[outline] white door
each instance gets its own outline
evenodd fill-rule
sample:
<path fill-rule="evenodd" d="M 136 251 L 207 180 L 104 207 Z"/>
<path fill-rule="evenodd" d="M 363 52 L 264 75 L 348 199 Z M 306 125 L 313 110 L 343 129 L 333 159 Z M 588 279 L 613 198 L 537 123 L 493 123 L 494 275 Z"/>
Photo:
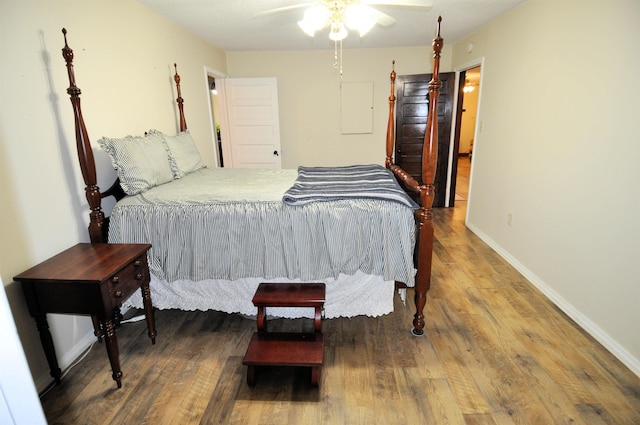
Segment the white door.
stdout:
<path fill-rule="evenodd" d="M 227 78 L 215 80 L 220 102 L 224 104 L 221 113 L 221 119 L 226 125 L 221 126 L 221 134 L 225 167 L 242 168 L 281 168 L 281 156 L 277 82 L 276 78 Z"/>

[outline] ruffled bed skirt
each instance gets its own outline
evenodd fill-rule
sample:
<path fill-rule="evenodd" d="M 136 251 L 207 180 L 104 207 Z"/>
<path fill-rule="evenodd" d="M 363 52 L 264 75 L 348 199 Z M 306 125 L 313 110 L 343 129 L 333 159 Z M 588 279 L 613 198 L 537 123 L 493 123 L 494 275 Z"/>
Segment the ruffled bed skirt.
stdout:
<path fill-rule="evenodd" d="M 255 316 L 258 311 L 251 301 L 260 282 L 302 282 L 298 279 L 293 280 L 281 278 L 275 279 L 247 278 L 233 281 L 225 280 L 212 280 L 192 281 L 180 280 L 169 283 L 151 274 L 151 296 L 154 307 L 160 309 L 176 309 L 188 311 L 198 310 L 202 311 L 211 310 Z M 340 275 L 337 279 L 329 278 L 322 280 L 326 285 L 325 318 L 349 317 L 363 315 L 375 317 L 393 312 L 394 281 L 386 281 L 380 276 L 366 274 L 359 271 L 352 275 Z M 313 308 L 267 308 L 267 315 L 288 318 L 313 317 Z M 124 303 L 123 307 L 142 308 L 142 296 L 137 292 Z"/>

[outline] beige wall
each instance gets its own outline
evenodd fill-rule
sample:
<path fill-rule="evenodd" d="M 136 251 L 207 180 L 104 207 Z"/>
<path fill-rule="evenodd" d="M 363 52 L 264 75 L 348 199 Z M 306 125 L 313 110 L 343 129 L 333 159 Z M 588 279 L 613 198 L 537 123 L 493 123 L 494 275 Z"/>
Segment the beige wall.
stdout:
<path fill-rule="evenodd" d="M 169 134 L 175 133 L 177 125 L 172 68 L 177 61 L 182 78 L 182 91 L 187 111 L 187 122 L 207 163 L 214 164 L 204 66 L 226 71 L 226 59 L 223 52 L 193 36 L 132 0 L 68 1 L 3 1 L 0 16 L 0 50 L 2 54 L 0 121 L 0 189 L 2 196 L 0 219 L 0 272 L 34 379 L 40 389 L 50 379 L 33 320 L 28 315 L 19 285 L 11 282 L 13 276 L 80 241 L 87 241 L 88 209 L 76 156 L 73 116 L 66 90 L 69 85 L 61 49 L 64 44 L 60 28 L 67 27 L 70 47 L 74 49 L 77 86 L 82 90 L 82 108 L 90 137 L 94 144 L 102 136 L 119 137 L 156 128 Z M 61 366 L 66 367 L 86 346 L 91 333 L 90 319 L 84 317 L 52 316 L 50 322 Z M 115 175 L 104 152 L 95 148 L 100 187 L 106 188 L 112 183 Z"/>
<path fill-rule="evenodd" d="M 369 81 L 374 83 L 374 105 L 373 134 L 341 135 L 340 120 L 340 78 L 333 66 L 333 50 L 284 52 L 280 51 L 262 52 L 231 52 L 227 53 L 229 77 L 277 77 L 278 87 L 283 168 L 294 168 L 300 165 L 317 166 L 374 163 L 384 164 L 388 101 L 390 91 L 389 78 L 393 60 L 397 61 L 395 68 L 398 75 L 430 73 L 432 65 L 431 40 L 425 40 L 425 46 L 390 49 L 367 49 L 345 50 L 343 54 L 344 82 L 360 82 Z M 441 72 L 451 70 L 451 47 L 445 47 L 442 55 Z"/>
<path fill-rule="evenodd" d="M 640 275 L 637 268 L 640 249 L 640 204 L 637 200 L 640 150 L 640 122 L 636 105 L 640 90 L 637 80 L 640 67 L 640 24 L 640 2 L 630 0 L 588 1 L 530 0 L 454 46 L 454 67 L 484 58 L 478 119 L 482 129 L 475 140 L 467 225 L 512 263 L 566 312 L 626 363 L 636 374 L 640 374 Z M 465 51 L 470 40 L 476 46 L 471 54 Z M 507 224 L 507 214 L 512 214 L 512 225 Z"/>

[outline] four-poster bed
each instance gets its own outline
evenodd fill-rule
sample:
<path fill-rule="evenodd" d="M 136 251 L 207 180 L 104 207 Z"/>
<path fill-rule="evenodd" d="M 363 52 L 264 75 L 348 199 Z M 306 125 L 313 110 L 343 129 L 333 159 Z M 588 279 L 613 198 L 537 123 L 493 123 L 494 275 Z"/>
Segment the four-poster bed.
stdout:
<path fill-rule="evenodd" d="M 393 310 L 394 286 L 415 287 L 415 313 L 412 333 L 422 336 L 425 321 L 423 312 L 430 283 L 433 231 L 431 212 L 437 152 L 437 114 L 439 61 L 443 42 L 438 18 L 437 35 L 433 42 L 433 78 L 429 85 L 430 106 L 422 160 L 424 184 L 420 184 L 393 162 L 394 141 L 395 71 L 391 73 L 385 166 L 319 168 L 292 170 L 261 170 L 213 169 L 203 167 L 187 129 L 177 67 L 175 77 L 181 133 L 170 137 L 152 129 L 144 137 L 104 138 L 98 142 L 109 154 L 119 179 L 108 191 L 101 192 L 97 185 L 96 170 L 92 148 L 80 106 L 80 92 L 75 83 L 73 52 L 66 43 L 63 52 L 71 85 L 68 90 L 74 113 L 77 149 L 90 211 L 89 235 L 92 243 L 150 243 L 149 263 L 152 274 L 151 289 L 155 307 L 208 310 L 246 313 L 254 310 L 249 300 L 261 281 L 327 281 L 326 317 L 348 317 L 361 314 L 376 316 Z M 304 175 L 327 187 L 328 198 L 309 202 L 287 202 L 284 192 L 308 199 L 293 190 L 303 184 Z M 363 194 L 356 199 L 350 191 L 339 191 L 333 183 L 335 179 L 348 182 L 366 180 L 367 187 L 355 189 Z M 108 218 L 102 210 L 101 199 L 113 195 L 118 201 Z M 414 204 L 404 191 L 418 194 L 420 206 Z M 300 311 L 289 311 L 284 317 L 299 317 Z M 194 187 L 196 191 L 188 198 L 183 194 Z M 142 301 L 131 297 L 131 306 Z M 158 160 L 164 151 L 168 160 Z M 141 166 L 146 160 L 152 170 Z"/>

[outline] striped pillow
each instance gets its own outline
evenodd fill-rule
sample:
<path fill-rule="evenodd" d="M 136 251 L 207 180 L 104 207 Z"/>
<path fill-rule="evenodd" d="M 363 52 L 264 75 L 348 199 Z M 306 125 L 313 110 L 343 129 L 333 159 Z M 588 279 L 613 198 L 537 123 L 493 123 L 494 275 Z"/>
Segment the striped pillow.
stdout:
<path fill-rule="evenodd" d="M 150 130 L 148 134 L 157 135 L 162 135 L 167 144 L 171 156 L 169 160 L 172 167 L 174 178 L 178 179 L 192 172 L 204 167 L 200 154 L 188 130 L 181 132 L 174 136 L 167 136 L 156 130 Z"/>
<path fill-rule="evenodd" d="M 97 143 L 109 154 L 113 166 L 117 173 L 120 180 L 120 184 L 125 193 L 133 195 L 143 192 L 152 187 L 172 181 L 174 177 L 170 164 L 168 147 L 163 137 L 156 134 L 149 134 L 143 137 L 130 136 L 120 139 L 102 138 Z"/>

